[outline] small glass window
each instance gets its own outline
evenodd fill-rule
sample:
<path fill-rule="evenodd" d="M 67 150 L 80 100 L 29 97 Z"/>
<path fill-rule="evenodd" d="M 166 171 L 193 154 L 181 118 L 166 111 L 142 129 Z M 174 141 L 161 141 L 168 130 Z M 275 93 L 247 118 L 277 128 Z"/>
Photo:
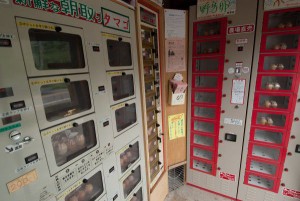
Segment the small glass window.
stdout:
<path fill-rule="evenodd" d="M 124 197 L 127 198 L 127 197 L 133 190 L 141 180 L 141 173 L 140 166 L 139 166 L 134 170 L 133 170 L 131 174 L 123 181 L 123 187 Z"/>
<path fill-rule="evenodd" d="M 67 33 L 58 32 L 36 29 L 29 29 L 29 35 L 32 52 L 35 65 L 38 70 L 46 70 L 69 69 L 77 69 L 85 67 L 85 63 L 82 43 L 81 36 Z"/>
<path fill-rule="evenodd" d="M 133 197 L 130 201 L 143 201 L 143 199 L 142 188 L 140 188 L 137 193 L 135 193 Z"/>
<path fill-rule="evenodd" d="M 197 55 L 202 54 L 210 54 L 214 53 L 215 54 L 220 52 L 220 41 L 200 41 L 202 42 L 197 42 Z"/>
<path fill-rule="evenodd" d="M 206 72 L 217 71 L 219 70 L 219 60 L 217 59 L 196 59 L 196 71 L 202 72 Z"/>
<path fill-rule="evenodd" d="M 137 121 L 136 116 L 136 104 L 134 103 L 126 106 L 116 110 L 115 113 L 117 129 L 118 133 L 119 132 L 123 130 L 133 124 Z"/>
<path fill-rule="evenodd" d="M 216 76 L 201 75 L 193 77 L 195 78 L 195 87 L 200 88 L 217 88 L 218 86 L 218 77 Z"/>
<path fill-rule="evenodd" d="M 212 36 L 219 35 L 220 33 L 221 28 L 221 24 L 219 20 L 218 22 L 214 22 L 205 24 L 197 24 L 197 36 Z"/>
<path fill-rule="evenodd" d="M 46 117 L 46 119 L 50 122 L 80 113 L 90 109 L 91 107 L 91 103 L 89 91 L 88 82 L 84 80 L 83 81 L 65 82 L 66 83 L 50 84 L 41 86 L 41 94 L 44 108 Z"/>
<path fill-rule="evenodd" d="M 95 146 L 97 143 L 94 121 L 89 121 L 87 122 L 82 124 L 63 131 L 55 134 L 51 137 L 51 140 L 54 152 L 56 162 L 57 166 L 60 166 L 75 158 L 81 154 Z"/>
<path fill-rule="evenodd" d="M 217 102 L 217 96 L 216 92 L 196 92 L 195 95 L 195 102 L 198 103 L 214 104 L 218 103 Z"/>
<path fill-rule="evenodd" d="M 134 95 L 134 86 L 133 75 L 131 74 L 127 74 L 129 75 L 124 74 L 124 75 L 117 76 L 113 76 L 111 79 L 112 88 L 113 96 L 113 100 L 115 101 L 129 97 L 133 95 Z"/>
<path fill-rule="evenodd" d="M 211 119 L 215 119 L 217 115 L 217 109 L 215 108 L 211 108 L 199 106 L 195 106 L 194 109 L 194 116 L 198 117 Z"/>
<path fill-rule="evenodd" d="M 294 70 L 296 66 L 296 56 L 268 56 L 264 57 L 264 63 L 263 67 L 265 71 L 269 71 L 269 70 L 273 71 L 290 70 Z"/>
<path fill-rule="evenodd" d="M 131 46 L 129 42 L 125 42 L 121 40 L 120 41 L 112 40 L 108 39 L 107 42 L 108 55 L 109 59 L 109 64 L 111 67 L 126 66 L 130 66 L 132 65 L 131 50 Z"/>
<path fill-rule="evenodd" d="M 65 201 L 93 201 L 97 199 L 104 191 L 103 182 L 103 180 L 101 172 L 98 172 L 90 178 L 88 179 L 86 183 L 82 183 L 79 187 L 75 188 L 76 189 L 72 191 L 65 197 Z"/>
<path fill-rule="evenodd" d="M 137 141 L 135 144 L 131 145 L 129 145 L 129 148 L 124 151 L 124 152 L 120 154 L 120 158 L 121 172 L 123 173 L 133 164 L 138 160 L 140 155 L 139 154 L 139 144 Z"/>

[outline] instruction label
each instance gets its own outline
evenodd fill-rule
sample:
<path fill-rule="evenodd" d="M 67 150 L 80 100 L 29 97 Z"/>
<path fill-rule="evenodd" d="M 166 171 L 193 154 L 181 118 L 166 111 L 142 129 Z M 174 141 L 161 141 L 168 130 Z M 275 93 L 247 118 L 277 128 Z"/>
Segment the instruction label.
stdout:
<path fill-rule="evenodd" d="M 227 180 L 230 181 L 236 181 L 236 176 L 233 174 L 226 173 L 224 172 L 220 172 L 220 175 L 219 175 L 221 179 Z"/>
<path fill-rule="evenodd" d="M 235 125 L 242 126 L 243 124 L 243 120 L 231 118 L 224 118 L 224 124 Z"/>
<path fill-rule="evenodd" d="M 284 188 L 283 191 L 283 195 L 286 196 L 294 198 L 300 199 L 300 191 L 298 191 L 290 189 Z"/>
<path fill-rule="evenodd" d="M 231 100 L 231 104 L 238 104 L 243 105 L 244 103 L 245 89 L 246 83 L 246 79 L 234 79 L 232 82 L 232 87 Z"/>

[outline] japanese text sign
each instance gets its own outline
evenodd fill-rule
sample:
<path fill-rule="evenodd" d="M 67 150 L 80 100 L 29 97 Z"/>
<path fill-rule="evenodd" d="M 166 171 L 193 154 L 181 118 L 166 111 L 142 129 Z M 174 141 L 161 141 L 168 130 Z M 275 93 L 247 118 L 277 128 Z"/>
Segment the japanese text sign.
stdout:
<path fill-rule="evenodd" d="M 264 3 L 264 10 L 272 10 L 286 8 L 299 7 L 300 5 L 300 0 L 265 0 Z"/>
<path fill-rule="evenodd" d="M 198 0 L 197 7 L 197 18 L 217 17 L 228 15 L 232 15 L 235 14 L 236 8 L 236 0 Z"/>
<path fill-rule="evenodd" d="M 85 4 L 72 0 L 13 0 L 14 4 L 27 7 L 41 10 L 66 16 L 67 16 L 83 20 L 99 24 L 102 24 L 101 13 L 97 11 Z"/>
<path fill-rule="evenodd" d="M 250 33 L 254 31 L 255 29 L 255 25 L 253 24 L 246 24 L 246 25 L 230 26 L 227 28 L 227 33 L 228 35 L 233 34 L 248 33 Z"/>
<path fill-rule="evenodd" d="M 102 8 L 102 14 L 103 26 L 106 27 L 121 31 L 130 33 L 130 24 L 129 17 L 118 13 L 104 8 Z"/>
<path fill-rule="evenodd" d="M 168 120 L 169 134 L 169 140 L 178 139 L 176 138 L 184 137 L 185 135 L 185 115 L 186 114 L 183 113 L 179 114 L 168 116 Z"/>

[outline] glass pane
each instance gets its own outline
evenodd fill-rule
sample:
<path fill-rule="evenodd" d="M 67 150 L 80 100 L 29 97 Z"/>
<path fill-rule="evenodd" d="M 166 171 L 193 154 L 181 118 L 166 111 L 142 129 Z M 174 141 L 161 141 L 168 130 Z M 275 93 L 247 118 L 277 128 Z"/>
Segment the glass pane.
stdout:
<path fill-rule="evenodd" d="M 268 25 L 268 29 L 279 29 L 290 28 L 295 27 L 295 28 L 300 26 L 300 11 L 297 11 L 293 12 L 289 12 L 270 14 L 269 16 Z"/>
<path fill-rule="evenodd" d="M 124 152 L 120 154 L 120 158 L 121 172 L 124 173 L 130 166 L 136 162 L 139 157 L 139 143 L 137 142 L 134 144 L 129 146 L 129 148 L 124 151 Z"/>
<path fill-rule="evenodd" d="M 205 42 L 207 41 L 203 41 L 201 42 L 197 42 L 197 52 L 198 56 L 200 54 L 204 54 L 219 53 L 220 51 L 220 41 L 211 41 Z"/>
<path fill-rule="evenodd" d="M 151 167 L 150 172 L 151 182 L 159 172 L 159 166 L 157 163 L 155 166 Z"/>
<path fill-rule="evenodd" d="M 140 166 L 138 166 L 123 182 L 123 187 L 124 197 L 126 198 L 132 191 L 137 185 L 141 180 L 141 173 Z"/>
<path fill-rule="evenodd" d="M 65 83 L 51 84 L 41 86 L 41 94 L 44 108 L 46 117 L 47 120 L 51 122 L 60 119 L 73 115 L 89 110 L 91 107 L 91 103 L 89 91 L 88 82 L 84 80 L 82 81 L 74 81 Z"/>
<path fill-rule="evenodd" d="M 210 137 L 206 136 L 196 135 L 194 137 L 194 143 L 200 145 L 212 147 L 214 144 L 214 139 Z"/>
<path fill-rule="evenodd" d="M 148 147 L 149 152 L 152 152 L 153 149 L 157 149 L 158 145 L 158 143 L 157 139 L 152 140 L 154 141 L 149 142 Z"/>
<path fill-rule="evenodd" d="M 194 123 L 194 130 L 197 131 L 209 133 L 214 133 L 215 131 L 215 123 L 207 122 L 199 121 L 195 120 Z"/>
<path fill-rule="evenodd" d="M 82 43 L 81 36 L 72 34 L 51 31 L 36 29 L 29 29 L 29 35 L 35 67 L 39 70 L 45 70 L 68 69 L 76 69 L 85 67 L 85 63 Z"/>
<path fill-rule="evenodd" d="M 219 87 L 217 86 L 218 82 L 218 77 L 216 76 L 210 76 L 204 75 L 206 76 L 200 75 L 199 76 L 195 76 L 195 87 L 200 88 L 215 88 Z"/>
<path fill-rule="evenodd" d="M 154 122 L 155 120 L 156 122 L 156 114 L 154 110 L 152 111 L 147 112 L 147 123 L 148 125 Z"/>
<path fill-rule="evenodd" d="M 204 172 L 211 173 L 212 173 L 212 165 L 207 163 L 196 160 L 193 160 L 193 168 Z"/>
<path fill-rule="evenodd" d="M 259 98 L 259 107 L 264 108 L 272 108 L 276 110 L 277 108 L 280 109 L 288 109 L 290 98 L 289 96 L 280 96 L 262 95 L 260 93 Z"/>
<path fill-rule="evenodd" d="M 126 66 L 130 66 L 132 65 L 131 50 L 131 46 L 129 42 L 120 41 L 112 40 L 108 39 L 107 42 L 108 56 L 109 60 L 109 64 L 111 67 Z"/>
<path fill-rule="evenodd" d="M 151 65 L 147 66 L 149 65 L 145 66 L 144 67 L 144 75 L 145 79 L 150 79 L 154 77 L 154 72 L 153 74 L 154 70 L 153 72 L 153 66 Z"/>
<path fill-rule="evenodd" d="M 269 179 L 263 178 L 260 176 L 253 175 L 249 175 L 248 179 L 248 183 L 252 185 L 257 186 L 268 189 L 273 189 L 274 185 L 274 181 Z"/>
<path fill-rule="evenodd" d="M 268 131 L 259 129 L 255 129 L 254 138 L 254 140 L 262 142 L 277 144 L 282 144 L 283 138 L 283 133 L 279 132 L 272 131 Z"/>
<path fill-rule="evenodd" d="M 145 93 L 147 94 L 151 93 L 155 93 L 154 83 L 152 81 L 150 82 L 146 82 L 145 85 Z"/>
<path fill-rule="evenodd" d="M 196 70 L 200 72 L 205 71 L 203 72 L 208 71 L 218 71 L 219 67 L 219 60 L 217 59 L 197 59 L 196 62 Z"/>
<path fill-rule="evenodd" d="M 195 102 L 198 103 L 214 104 L 218 103 L 216 102 L 217 100 L 217 96 L 216 92 L 196 92 L 195 95 Z"/>
<path fill-rule="evenodd" d="M 156 126 L 154 123 L 152 126 L 147 128 L 147 132 L 148 138 L 152 139 L 154 136 L 157 136 L 156 130 Z"/>
<path fill-rule="evenodd" d="M 216 108 L 209 108 L 201 106 L 194 106 L 194 116 L 197 117 L 212 119 L 215 119 L 216 118 L 216 114 L 217 110 Z"/>
<path fill-rule="evenodd" d="M 250 169 L 250 170 L 266 174 L 270 175 L 275 176 L 277 167 L 274 165 L 258 161 L 254 160 L 251 160 Z"/>
<path fill-rule="evenodd" d="M 120 108 L 115 111 L 116 123 L 117 127 L 117 131 L 119 132 L 124 129 L 135 123 L 137 121 L 136 116 L 136 104 L 134 103 L 129 105 L 128 105 L 124 107 Z"/>
<path fill-rule="evenodd" d="M 143 201 L 142 188 L 140 188 L 137 193 L 135 193 L 133 197 L 130 201 Z"/>
<path fill-rule="evenodd" d="M 219 21 L 217 22 L 215 22 L 203 24 L 197 24 L 197 36 L 211 36 L 218 35 L 220 34 L 221 24 Z"/>
<path fill-rule="evenodd" d="M 260 112 L 257 113 L 256 124 L 268 126 L 273 126 L 284 127 L 286 122 L 286 115 L 282 114 L 272 114 Z"/>
<path fill-rule="evenodd" d="M 212 160 L 213 158 L 213 152 L 211 151 L 198 148 L 194 148 L 193 151 L 193 155 L 196 157 L 208 160 Z"/>
<path fill-rule="evenodd" d="M 275 160 L 277 161 L 279 159 L 280 151 L 281 150 L 265 147 L 257 145 L 255 145 L 253 146 L 252 155 L 254 156 L 263 158 L 268 159 Z"/>
<path fill-rule="evenodd" d="M 153 96 L 149 96 L 151 97 L 146 97 L 146 109 L 149 109 L 155 107 L 155 97 Z"/>
<path fill-rule="evenodd" d="M 52 147 L 53 145 L 54 154 L 57 166 L 60 166 L 75 158 L 93 147 L 97 144 L 96 133 L 95 128 L 94 121 L 91 120 L 75 127 L 70 128 L 55 134 L 51 137 Z"/>
<path fill-rule="evenodd" d="M 275 71 L 286 70 L 293 70 L 295 69 L 296 61 L 296 56 L 268 56 L 264 57 L 264 67 L 263 65 L 264 70 L 271 70 Z"/>
<path fill-rule="evenodd" d="M 152 37 L 151 30 L 146 29 L 142 28 L 141 30 L 142 44 L 144 46 L 151 46 L 152 48 L 153 44 L 153 40 Z"/>
<path fill-rule="evenodd" d="M 65 197 L 65 201 L 90 201 L 95 200 L 104 192 L 103 181 L 101 172 L 97 172 L 97 173 L 87 180 L 87 183 L 82 183 L 79 187 L 75 188 L 76 189 L 72 191 Z"/>
<path fill-rule="evenodd" d="M 298 41 L 299 35 L 297 34 L 290 34 L 288 35 L 281 35 L 267 36 L 266 45 L 266 49 L 269 50 L 282 50 L 293 49 L 297 49 L 298 47 Z"/>
<path fill-rule="evenodd" d="M 133 75 L 131 74 L 126 75 L 125 73 L 125 75 L 115 76 L 112 77 L 111 80 L 113 96 L 113 100 L 116 101 L 134 95 L 134 86 Z"/>
<path fill-rule="evenodd" d="M 283 76 L 263 76 L 262 78 L 261 87 L 262 89 L 269 90 L 291 90 L 292 83 L 293 81 L 293 77 Z"/>

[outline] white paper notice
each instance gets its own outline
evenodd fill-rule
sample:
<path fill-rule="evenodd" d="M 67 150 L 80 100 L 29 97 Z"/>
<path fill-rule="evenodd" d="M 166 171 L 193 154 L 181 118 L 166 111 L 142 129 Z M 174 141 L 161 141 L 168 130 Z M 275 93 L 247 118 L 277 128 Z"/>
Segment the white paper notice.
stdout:
<path fill-rule="evenodd" d="M 245 89 L 246 81 L 245 79 L 234 79 L 232 85 L 232 86 L 231 103 L 234 104 L 244 104 Z"/>
<path fill-rule="evenodd" d="M 186 11 L 181 10 L 165 9 L 165 37 L 168 38 L 185 38 L 186 30 Z"/>
<path fill-rule="evenodd" d="M 167 65 L 166 72 L 173 72 L 182 71 L 186 71 L 186 66 L 185 47 L 185 39 L 168 39 L 167 41 L 166 39 L 167 58 Z"/>
<path fill-rule="evenodd" d="M 235 125 L 242 126 L 243 124 L 243 120 L 230 118 L 224 118 L 224 124 Z"/>

